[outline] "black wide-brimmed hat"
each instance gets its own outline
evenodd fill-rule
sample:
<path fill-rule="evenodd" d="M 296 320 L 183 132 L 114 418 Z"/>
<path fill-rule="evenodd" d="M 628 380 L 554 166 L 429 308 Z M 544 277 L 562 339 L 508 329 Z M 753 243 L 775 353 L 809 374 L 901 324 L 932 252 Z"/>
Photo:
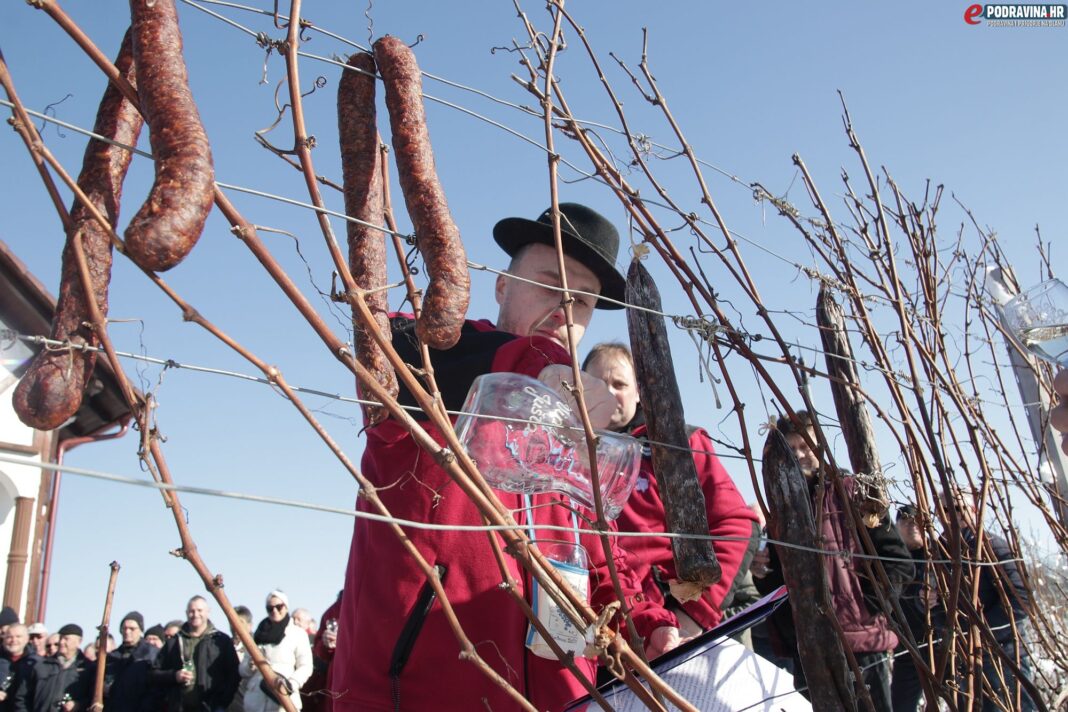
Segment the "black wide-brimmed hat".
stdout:
<path fill-rule="evenodd" d="M 575 203 L 560 203 L 562 241 L 564 252 L 594 272 L 601 282 L 601 296 L 620 301 L 624 299 L 625 279 L 617 270 L 615 264 L 619 246 L 619 233 L 609 220 L 589 207 Z M 493 233 L 494 239 L 509 256 L 513 256 L 524 246 L 534 243 L 554 245 L 551 211 L 549 207 L 535 220 L 513 217 L 503 219 L 494 226 Z M 621 309 L 621 304 L 599 299 L 595 306 L 601 309 Z"/>
<path fill-rule="evenodd" d="M 896 520 L 900 521 L 904 519 L 916 519 L 919 515 L 919 510 L 915 505 L 909 504 L 904 504 L 897 509 L 896 516 Z"/>

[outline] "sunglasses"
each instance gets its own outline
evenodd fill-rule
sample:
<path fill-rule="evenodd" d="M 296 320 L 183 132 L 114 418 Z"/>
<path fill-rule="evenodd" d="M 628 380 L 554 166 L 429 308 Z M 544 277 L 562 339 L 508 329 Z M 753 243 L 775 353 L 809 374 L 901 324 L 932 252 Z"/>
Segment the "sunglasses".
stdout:
<path fill-rule="evenodd" d="M 280 611 L 286 608 L 285 604 L 278 604 L 272 605 L 268 604 L 266 607 L 267 611 Z"/>
<path fill-rule="evenodd" d="M 38 634 L 30 634 L 29 637 L 31 639 L 38 639 L 46 637 L 42 634 L 36 633 Z"/>

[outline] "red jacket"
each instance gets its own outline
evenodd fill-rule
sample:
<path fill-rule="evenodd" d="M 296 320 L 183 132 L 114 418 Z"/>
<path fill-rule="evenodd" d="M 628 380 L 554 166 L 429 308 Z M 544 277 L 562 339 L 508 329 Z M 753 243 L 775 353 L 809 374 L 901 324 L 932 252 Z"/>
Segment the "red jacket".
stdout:
<path fill-rule="evenodd" d="M 685 612 L 706 630 L 718 624 L 722 618 L 721 605 L 730 590 L 747 551 L 757 520 L 755 513 L 748 507 L 716 455 L 707 431 L 696 429 L 689 438 L 698 477 L 704 495 L 710 535 L 737 537 L 743 540 L 729 541 L 715 540 L 712 544 L 722 570 L 722 578 L 697 600 L 682 605 Z M 620 530 L 638 532 L 662 532 L 666 528 L 664 507 L 650 457 L 644 456 L 637 484 L 617 522 Z M 664 584 L 677 576 L 670 540 L 662 537 L 620 537 L 620 545 L 628 550 L 635 573 L 641 577 L 647 597 L 659 603 L 664 601 L 661 591 L 653 577 L 655 568 Z M 646 434 L 646 426 L 642 423 L 630 433 L 639 438 Z"/>
<path fill-rule="evenodd" d="M 390 659 L 426 579 L 387 525 L 356 519 L 341 607 L 339 640 L 332 668 L 335 712 L 392 711 L 396 694 L 400 710 L 513 710 L 518 706 L 471 663 L 460 659 L 460 647 L 443 614 L 440 601 L 434 603 L 413 646 L 407 663 L 396 682 L 389 677 Z M 561 663 L 532 656 L 524 645 L 528 621 L 501 585 L 502 578 L 486 533 L 409 529 L 406 533 L 431 565 L 446 565 L 445 590 L 460 623 L 483 659 L 540 710 L 557 710 L 585 691 Z M 395 420 L 389 419 L 368 430 L 362 473 L 378 488 L 378 495 L 396 518 L 452 525 L 477 525 L 483 523 L 477 509 L 450 478 Z M 431 352 L 437 378 L 443 392 L 464 393 L 477 371 L 514 372 L 535 376 L 549 363 L 569 363 L 568 353 L 556 343 L 540 337 L 519 337 L 494 331 L 491 323 L 468 321 L 459 345 L 446 352 Z M 644 600 L 638 580 L 629 573 L 623 553 L 616 551 L 616 562 L 640 632 L 645 636 L 658 626 L 677 625 L 673 614 Z M 603 550 L 596 538 L 582 537 L 591 562 L 591 602 L 596 609 L 614 599 Z M 571 516 L 554 495 L 534 496 L 535 523 L 571 526 Z M 525 524 L 521 496 L 497 492 L 504 506 L 514 510 L 519 524 Z M 507 556 L 508 567 L 529 600 L 529 580 Z M 580 659 L 577 664 L 592 677 L 596 662 Z M 446 407 L 456 411 L 459 405 L 446 393 Z M 427 428 L 438 443 L 444 442 L 436 428 Z M 358 508 L 370 510 L 362 498 Z"/>
<path fill-rule="evenodd" d="M 337 621 L 340 614 L 340 596 L 321 616 L 320 625 L 314 639 L 312 649 L 314 661 L 313 673 L 301 688 L 300 692 L 303 712 L 332 712 L 333 708 L 330 683 L 334 650 L 325 644 L 324 637 L 327 622 L 331 620 Z"/>

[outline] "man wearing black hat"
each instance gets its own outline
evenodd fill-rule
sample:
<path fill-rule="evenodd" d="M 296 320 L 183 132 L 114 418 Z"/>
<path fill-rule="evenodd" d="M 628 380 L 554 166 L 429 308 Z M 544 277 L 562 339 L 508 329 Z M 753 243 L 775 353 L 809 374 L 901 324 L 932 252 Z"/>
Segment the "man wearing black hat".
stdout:
<path fill-rule="evenodd" d="M 20 682 L 16 695 L 14 709 L 18 712 L 53 712 L 58 709 L 67 712 L 77 709 L 84 709 L 91 701 L 93 683 L 91 666 L 79 649 L 83 633 L 77 624 L 67 624 L 59 629 L 59 652 L 55 655 L 40 659 L 30 670 L 26 678 Z"/>
<path fill-rule="evenodd" d="M 494 293 L 500 309 L 496 325 L 484 320 L 466 322 L 458 345 L 445 351 L 431 350 L 431 361 L 446 409 L 458 411 L 475 377 L 492 372 L 513 372 L 541 379 L 569 399 L 573 398 L 561 383 L 572 381 L 568 340 L 578 343 L 596 308 L 619 309 L 625 281 L 614 266 L 620 237 L 609 221 L 588 207 L 567 202 L 559 206 L 565 275 L 561 275 L 550 210 L 537 219 L 507 218 L 494 227 L 494 239 L 513 258 L 505 275 L 498 277 Z M 390 530 L 361 518 L 356 521 L 347 574 L 331 680 L 334 712 L 400 709 L 469 710 L 514 710 L 520 706 L 467 659 L 424 575 Z M 428 561 L 443 571 L 445 593 L 462 629 L 483 661 L 540 710 L 558 710 L 585 690 L 556 658 L 539 657 L 526 648 L 528 622 L 506 588 L 486 532 L 406 530 L 406 535 Z M 449 525 L 482 525 L 478 509 L 427 452 L 421 451 L 403 424 L 390 418 L 368 429 L 361 471 L 376 485 L 378 495 L 394 517 Z M 566 532 L 575 522 L 559 496 L 533 495 L 528 507 L 521 495 L 496 492 L 521 524 L 539 527 L 558 524 Z M 672 613 L 643 600 L 639 584 L 618 555 L 624 591 L 641 635 L 659 640 L 678 624 Z M 597 610 L 613 599 L 603 547 L 594 537 L 578 537 L 590 559 L 590 602 Z M 588 376 L 584 380 L 586 405 L 596 428 L 606 425 L 617 404 L 603 382 Z M 421 363 L 411 318 L 393 317 L 393 344 L 407 363 Z M 510 558 L 505 562 L 516 592 L 531 601 L 531 581 Z M 561 290 L 565 278 L 571 296 L 574 325 L 568 337 Z M 588 676 L 593 675 L 596 662 L 576 655 L 575 665 Z M 402 386 L 399 401 L 408 406 L 416 401 Z M 425 420 L 422 425 L 441 443 L 442 435 Z M 547 537 L 571 542 L 571 534 L 554 532 Z"/>
<path fill-rule="evenodd" d="M 897 509 L 896 522 L 898 531 L 915 564 L 915 576 L 901 589 L 900 604 L 913 638 L 926 659 L 930 659 L 930 651 L 927 643 L 929 630 L 935 630 L 933 638 L 936 644 L 941 637 L 944 626 L 944 610 L 941 605 L 936 603 L 936 592 L 932 584 L 928 553 L 925 548 L 921 513 L 915 505 L 906 504 Z M 891 686 L 893 712 L 915 712 L 923 692 L 915 664 L 903 641 L 896 651 Z"/>
<path fill-rule="evenodd" d="M 149 688 L 149 672 L 159 650 L 144 640 L 142 614 L 133 610 L 123 618 L 120 624 L 122 644 L 108 655 L 105 671 L 105 707 L 110 712 L 144 712 L 158 708 L 156 696 L 148 693 L 157 691 Z"/>

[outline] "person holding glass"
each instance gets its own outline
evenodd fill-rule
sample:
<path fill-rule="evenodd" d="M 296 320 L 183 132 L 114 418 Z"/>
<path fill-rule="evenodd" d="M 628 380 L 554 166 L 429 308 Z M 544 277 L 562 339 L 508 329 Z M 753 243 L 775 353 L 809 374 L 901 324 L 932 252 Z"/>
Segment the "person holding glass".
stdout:
<path fill-rule="evenodd" d="M 690 428 L 689 442 L 705 502 L 710 535 L 719 537 L 711 542 L 722 571 L 721 579 L 693 600 L 678 601 L 674 595 L 676 574 L 670 539 L 660 537 L 622 538 L 620 546 L 632 555 L 632 569 L 642 579 L 645 597 L 663 605 L 678 616 L 681 636 L 689 638 L 716 626 L 723 617 L 723 610 L 732 603 L 736 575 L 748 569 L 760 535 L 760 525 L 756 515 L 746 503 L 715 453 L 710 437 L 702 428 Z M 621 343 L 603 343 L 595 346 L 584 361 L 583 369 L 606 383 L 618 403 L 608 428 L 647 441 L 645 420 L 641 409 L 634 363 L 629 349 Z M 622 531 L 664 531 L 666 516 L 649 449 L 646 443 L 637 483 L 617 521 Z"/>
<path fill-rule="evenodd" d="M 1061 399 L 1059 404 L 1050 410 L 1050 421 L 1052 427 L 1062 433 L 1061 449 L 1068 456 L 1068 368 L 1062 367 L 1057 373 L 1054 379 L 1054 389 Z"/>

